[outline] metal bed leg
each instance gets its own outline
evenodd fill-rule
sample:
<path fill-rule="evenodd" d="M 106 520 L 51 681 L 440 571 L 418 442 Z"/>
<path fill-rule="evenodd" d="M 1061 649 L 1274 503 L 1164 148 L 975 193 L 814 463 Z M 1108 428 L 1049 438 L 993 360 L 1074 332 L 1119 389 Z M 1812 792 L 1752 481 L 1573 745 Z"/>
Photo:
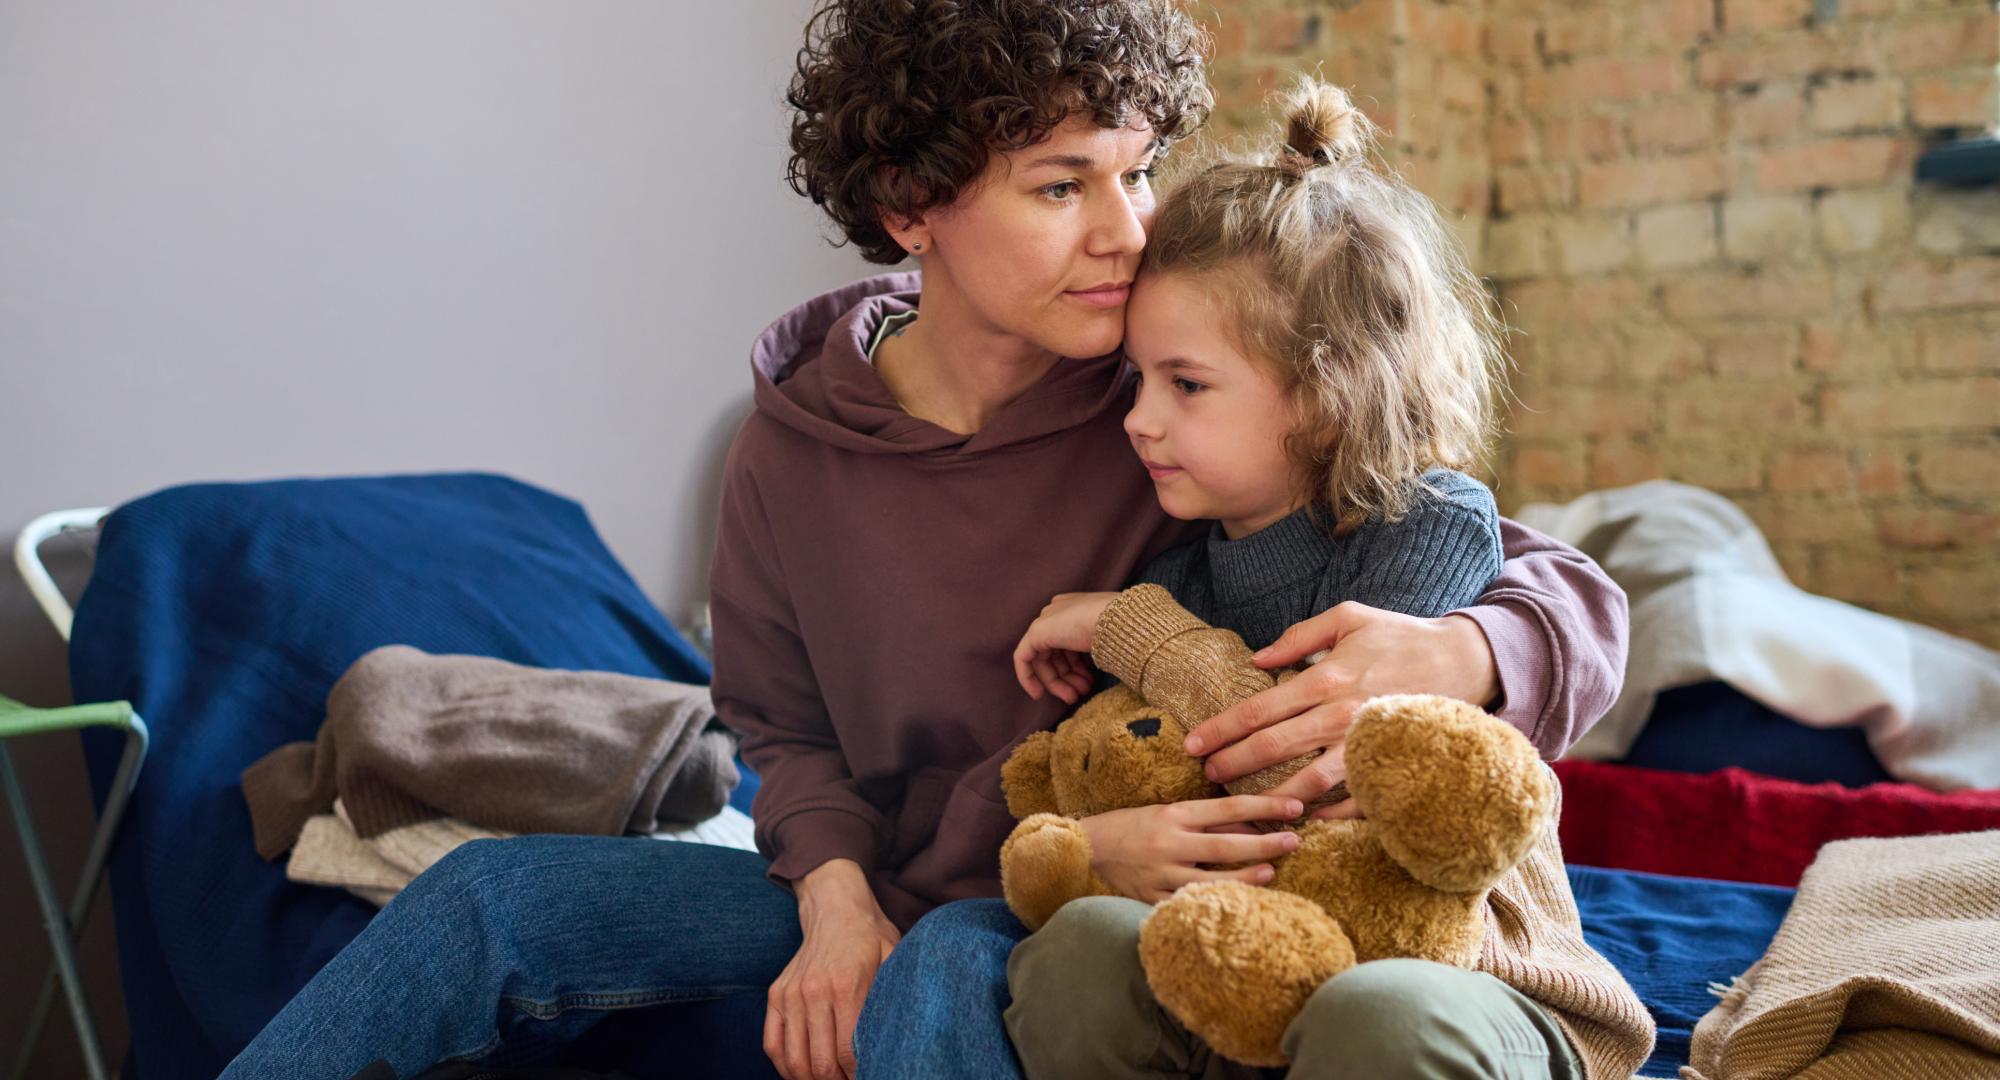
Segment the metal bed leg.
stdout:
<path fill-rule="evenodd" d="M 144 726 L 136 726 L 127 732 L 125 749 L 108 795 L 104 810 L 81 872 L 67 918 L 69 938 L 74 941 L 80 938 L 103 881 L 103 871 L 113 839 L 134 787 L 146 752 L 148 739 Z M 28 1076 L 29 1066 L 54 1002 L 61 975 L 59 962 L 53 960 L 45 975 L 10 1076 L 15 1080 Z M 101 1046 L 93 1035 L 91 1045 Z"/>
<path fill-rule="evenodd" d="M 82 1045 L 85 1067 L 92 1080 L 106 1080 L 107 1075 L 74 953 L 70 931 L 47 868 L 25 795 L 21 788 L 11 755 L 4 742 L 0 740 L 0 773 L 17 825 L 32 884 L 43 914 L 54 955 L 54 963 L 64 985 L 73 1022 Z M 26 1043 L 31 1048 L 34 1041 L 32 1037 Z"/>

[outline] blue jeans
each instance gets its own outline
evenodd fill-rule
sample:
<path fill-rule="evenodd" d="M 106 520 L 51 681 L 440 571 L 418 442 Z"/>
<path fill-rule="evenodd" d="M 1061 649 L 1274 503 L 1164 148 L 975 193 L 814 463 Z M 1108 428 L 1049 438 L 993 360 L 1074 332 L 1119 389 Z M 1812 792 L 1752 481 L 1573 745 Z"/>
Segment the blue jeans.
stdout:
<path fill-rule="evenodd" d="M 775 1076 L 761 1048 L 766 991 L 801 944 L 795 899 L 764 878 L 768 862 L 755 853 L 698 844 L 608 837 L 528 836 L 501 841 L 474 841 L 454 850 L 405 889 L 276 1016 L 222 1074 L 229 1080 L 284 1078 L 343 1080 L 379 1058 L 405 1079 L 443 1061 L 466 1060 L 496 1065 L 577 1064 L 620 1068 L 642 1075 Z"/>
<path fill-rule="evenodd" d="M 889 1080 L 906 1077 L 1018 1080 L 1022 1073 L 1005 1027 L 1004 1014 L 1010 1002 L 1006 964 L 1014 946 L 1029 933 L 1001 900 L 961 900 L 933 910 L 910 929 L 878 972 L 857 1027 L 855 1043 L 860 1080 Z"/>

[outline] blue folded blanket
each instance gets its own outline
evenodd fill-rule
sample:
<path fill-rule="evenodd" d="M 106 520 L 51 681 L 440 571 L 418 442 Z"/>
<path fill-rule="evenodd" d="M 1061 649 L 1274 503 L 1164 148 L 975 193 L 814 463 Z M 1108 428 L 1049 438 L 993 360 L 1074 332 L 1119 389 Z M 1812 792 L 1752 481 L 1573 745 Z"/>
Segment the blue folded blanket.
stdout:
<path fill-rule="evenodd" d="M 1712 983 L 1726 984 L 1761 958 L 1790 906 L 1795 889 L 1570 865 L 1567 872 L 1578 904 L 1586 940 L 1624 974 L 1653 1015 L 1659 1030 L 1654 1052 L 1640 1075 L 1672 1078 L 1688 1060 L 1693 1026 L 1717 1001 L 1706 989 Z"/>
<path fill-rule="evenodd" d="M 541 667 L 608 671 L 706 684 L 709 666 L 666 622 L 601 542 L 579 504 L 498 475 L 467 474 L 191 486 L 169 489 L 119 508 L 104 527 L 91 579 L 78 606 L 69 657 L 76 700 L 130 699 L 148 723 L 154 741 L 110 864 L 124 994 L 133 1031 L 125 1078 L 212 1078 L 373 914 L 372 906 L 338 891 L 297 885 L 255 854 L 238 774 L 282 743 L 312 739 L 325 715 L 326 692 L 356 658 L 381 644 L 404 643 L 432 653 L 478 654 Z M 122 745 L 116 734 L 85 735 L 86 757 L 101 805 Z"/>

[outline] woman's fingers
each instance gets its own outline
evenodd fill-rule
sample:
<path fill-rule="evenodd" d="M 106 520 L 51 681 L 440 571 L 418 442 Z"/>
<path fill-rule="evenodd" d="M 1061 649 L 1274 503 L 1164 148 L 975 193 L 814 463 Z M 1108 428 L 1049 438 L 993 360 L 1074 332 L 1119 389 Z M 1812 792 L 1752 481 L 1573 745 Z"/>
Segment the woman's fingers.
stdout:
<path fill-rule="evenodd" d="M 1346 778 L 1343 745 L 1336 744 L 1270 790 L 1270 794 L 1292 797 L 1310 804 Z"/>
<path fill-rule="evenodd" d="M 1353 711 L 1345 701 L 1315 705 L 1254 732 L 1233 745 L 1218 750 L 1208 757 L 1204 771 L 1213 782 L 1224 783 L 1317 750 L 1338 746 L 1343 739 Z M 1331 786 L 1330 778 L 1324 786 L 1307 794 L 1298 789 L 1286 789 L 1284 794 L 1311 797 Z M 1291 684 L 1306 681 L 1302 678 L 1293 680 Z"/>
<path fill-rule="evenodd" d="M 836 1052 L 841 1073 L 850 1079 L 857 1075 L 858 1067 L 854 1048 L 854 1035 L 860 1011 L 861 1002 L 855 995 L 846 995 L 837 1000 L 835 1008 L 836 1030 Z"/>
<path fill-rule="evenodd" d="M 785 1072 L 789 1080 L 811 1080 L 808 1037 L 809 1029 L 808 1019 L 805 1013 L 802 995 L 795 988 L 788 990 L 783 1024 L 785 1044 Z"/>
<path fill-rule="evenodd" d="M 1324 699 L 1329 689 L 1323 678 L 1300 676 L 1261 691 L 1216 714 L 1191 730 L 1185 741 L 1187 752 L 1196 756 L 1205 756 L 1231 746 L 1248 735 L 1303 712 Z"/>
<path fill-rule="evenodd" d="M 788 1052 L 782 1013 L 778 1005 L 780 989 L 775 988 L 767 1002 L 763 1039 L 763 1049 L 767 1056 L 784 1080 L 795 1080 L 788 1067 Z"/>
<path fill-rule="evenodd" d="M 838 1050 L 838 1024 L 831 995 L 823 993 L 807 1004 L 811 1020 L 808 1036 L 809 1074 L 813 1080 L 848 1080 L 842 1070 L 840 1054 Z"/>
<path fill-rule="evenodd" d="M 1320 650 L 1333 648 L 1345 637 L 1368 623 L 1370 614 L 1379 610 L 1349 600 L 1290 627 L 1273 644 L 1254 654 L 1253 661 L 1265 669 L 1288 666 Z"/>

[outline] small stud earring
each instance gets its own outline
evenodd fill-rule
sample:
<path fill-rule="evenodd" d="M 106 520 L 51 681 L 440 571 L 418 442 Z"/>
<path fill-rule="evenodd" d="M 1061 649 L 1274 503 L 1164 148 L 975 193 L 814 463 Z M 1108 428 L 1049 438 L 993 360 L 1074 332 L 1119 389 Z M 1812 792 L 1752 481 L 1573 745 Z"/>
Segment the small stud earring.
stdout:
<path fill-rule="evenodd" d="M 912 244 L 912 251 L 922 251 L 922 243 Z"/>

